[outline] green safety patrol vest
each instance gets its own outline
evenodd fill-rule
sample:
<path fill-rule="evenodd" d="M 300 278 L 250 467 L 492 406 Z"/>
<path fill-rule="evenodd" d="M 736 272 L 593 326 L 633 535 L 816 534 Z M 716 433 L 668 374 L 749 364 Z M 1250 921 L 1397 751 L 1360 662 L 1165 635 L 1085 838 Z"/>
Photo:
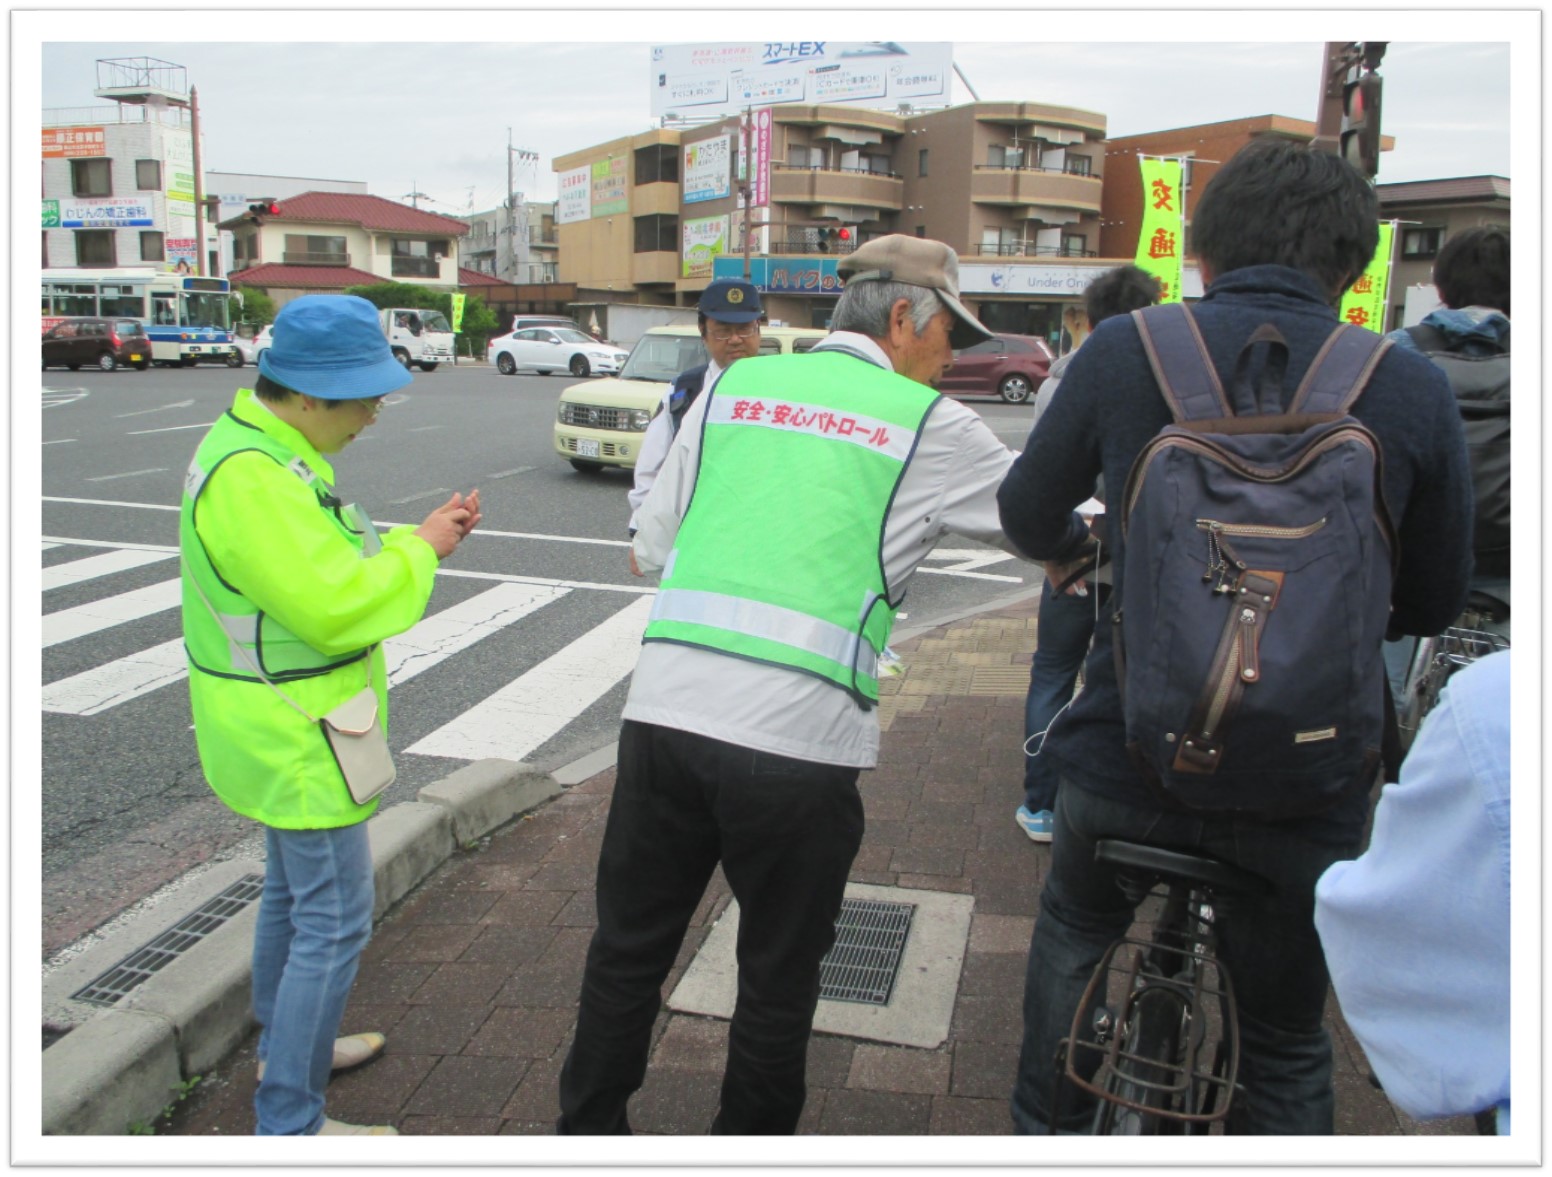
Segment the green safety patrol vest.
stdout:
<path fill-rule="evenodd" d="M 923 425 L 939 397 L 933 390 L 849 351 L 818 348 L 810 353 L 745 359 L 726 371 L 713 388 L 703 424 L 700 460 L 691 497 L 664 571 L 644 640 L 681 643 L 812 674 L 850 693 L 866 709 L 878 699 L 877 666 L 900 603 L 889 598 L 882 548 L 886 517 Z"/>
<path fill-rule="evenodd" d="M 203 673 L 261 683 L 251 666 L 256 665 L 276 683 L 321 675 L 366 657 L 365 648 L 335 658 L 320 653 L 231 587 L 212 565 L 195 526 L 199 495 L 220 464 L 238 453 L 256 451 L 265 454 L 309 485 L 318 497 L 320 505 L 348 541 L 364 554 L 369 538 L 375 547 L 376 534 L 369 523 L 363 524 L 332 495 L 332 489 L 308 463 L 277 440 L 227 413 L 217 421 L 197 450 L 186 476 L 180 516 L 180 541 L 183 577 L 196 583 L 205 600 L 185 586 L 185 641 L 192 668 Z"/>

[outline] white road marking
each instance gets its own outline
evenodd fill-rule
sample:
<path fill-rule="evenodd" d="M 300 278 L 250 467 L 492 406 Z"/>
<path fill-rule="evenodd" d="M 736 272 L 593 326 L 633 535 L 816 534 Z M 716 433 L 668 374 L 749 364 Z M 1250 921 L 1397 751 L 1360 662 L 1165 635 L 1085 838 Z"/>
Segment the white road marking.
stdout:
<path fill-rule="evenodd" d="M 56 547 L 65 546 L 57 542 L 44 541 L 42 544 L 42 550 L 46 551 Z"/>
<path fill-rule="evenodd" d="M 129 436 L 151 434 L 164 432 L 185 430 L 210 427 L 216 422 L 199 423 L 128 432 Z"/>
<path fill-rule="evenodd" d="M 107 506 L 112 507 L 135 508 L 169 511 L 178 511 L 182 508 L 176 504 L 170 504 L 118 501 L 56 496 L 43 496 L 41 501 L 69 504 Z M 102 545 L 106 546 L 132 546 L 130 545 Z M 83 543 L 88 541 L 66 541 Z"/>
<path fill-rule="evenodd" d="M 67 405 L 83 399 L 89 395 L 88 390 L 80 388 L 51 389 L 44 387 L 42 395 L 42 408 L 45 409 Z"/>
<path fill-rule="evenodd" d="M 928 567 L 924 565 L 918 567 L 917 572 L 925 574 L 932 574 L 950 576 L 960 578 L 1019 584 L 1024 582 L 1022 577 L 994 574 L 960 571 L 952 569 L 943 569 Z"/>
<path fill-rule="evenodd" d="M 44 686 L 42 693 L 42 709 L 48 713 L 88 716 L 96 714 L 183 679 L 187 674 L 187 661 L 183 639 L 179 638 Z"/>
<path fill-rule="evenodd" d="M 177 550 L 156 551 L 133 549 L 124 549 L 46 567 L 41 570 L 42 588 L 46 590 L 73 585 L 84 581 L 154 563 L 170 558 Z"/>
<path fill-rule="evenodd" d="M 407 433 L 429 431 L 435 431 L 443 429 L 445 426 L 437 425 L 427 425 L 429 426 L 417 427 L 403 431 Z"/>
<path fill-rule="evenodd" d="M 106 476 L 98 476 L 85 479 L 83 481 L 92 482 L 107 481 L 139 476 L 155 473 L 166 472 L 167 468 L 150 468 L 141 470 Z"/>
<path fill-rule="evenodd" d="M 946 567 L 936 571 L 964 572 L 1016 559 L 1010 554 L 997 549 L 955 549 L 937 548 L 926 559 L 933 562 L 955 561 Z"/>
<path fill-rule="evenodd" d="M 120 419 L 166 411 L 172 409 L 178 409 L 192 407 L 196 402 L 192 399 L 147 409 L 139 410 L 123 414 L 116 414 L 114 419 Z"/>
<path fill-rule="evenodd" d="M 390 687 L 409 680 L 452 655 L 495 633 L 541 607 L 568 595 L 571 590 L 554 587 L 505 583 L 422 620 L 408 632 L 387 640 L 384 645 Z"/>
<path fill-rule="evenodd" d="M 57 439 L 55 440 L 42 442 L 43 445 L 62 444 L 71 443 L 76 441 L 79 439 Z"/>
<path fill-rule="evenodd" d="M 93 602 L 47 614 L 42 617 L 42 644 L 45 648 L 181 605 L 181 580 L 173 579 Z"/>
<path fill-rule="evenodd" d="M 390 505 L 400 505 L 435 495 L 452 495 L 451 488 L 433 488 L 425 491 L 415 493 L 398 499 L 389 500 Z"/>
<path fill-rule="evenodd" d="M 411 746 L 407 752 L 466 760 L 494 757 L 520 760 L 571 723 L 588 707 L 629 674 L 634 667 L 651 606 L 650 598 L 641 598 L 448 723 Z"/>
<path fill-rule="evenodd" d="M 510 477 L 524 473 L 531 472 L 538 468 L 532 465 L 515 468 L 510 470 L 488 474 L 481 478 L 480 482 L 490 481 Z"/>
<path fill-rule="evenodd" d="M 473 532 L 471 537 L 509 538 L 551 542 L 620 547 L 630 547 L 630 540 L 611 540 L 586 537 L 533 533 L 526 533 L 488 529 L 481 525 Z M 379 529 L 384 530 L 407 524 L 373 520 Z"/>
<path fill-rule="evenodd" d="M 162 545 L 140 544 L 128 542 L 115 542 L 48 536 L 43 536 L 44 541 L 57 545 L 83 546 L 136 551 L 159 552 L 175 555 L 180 551 L 176 545 Z"/>

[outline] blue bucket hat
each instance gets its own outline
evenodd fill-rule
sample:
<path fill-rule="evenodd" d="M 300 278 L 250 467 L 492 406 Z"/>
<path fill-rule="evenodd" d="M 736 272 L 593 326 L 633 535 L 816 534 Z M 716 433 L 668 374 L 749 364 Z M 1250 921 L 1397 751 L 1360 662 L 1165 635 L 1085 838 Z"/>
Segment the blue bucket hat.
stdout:
<path fill-rule="evenodd" d="M 381 396 L 410 384 L 412 376 L 395 358 L 379 324 L 377 308 L 360 296 L 308 295 L 287 303 L 276 317 L 272 330 L 272 345 L 260 356 L 259 373 L 294 391 L 329 400 L 363 399 Z"/>
<path fill-rule="evenodd" d="M 761 318 L 764 314 L 757 288 L 748 281 L 736 279 L 721 279 L 713 282 L 704 290 L 698 302 L 698 311 L 709 319 L 731 323 L 748 323 Z"/>

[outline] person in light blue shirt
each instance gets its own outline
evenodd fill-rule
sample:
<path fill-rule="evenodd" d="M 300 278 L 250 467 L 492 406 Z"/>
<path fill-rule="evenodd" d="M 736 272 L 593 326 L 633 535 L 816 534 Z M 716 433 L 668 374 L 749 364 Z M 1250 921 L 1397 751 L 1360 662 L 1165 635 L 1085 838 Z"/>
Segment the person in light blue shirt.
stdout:
<path fill-rule="evenodd" d="M 1376 809 L 1369 848 L 1358 859 L 1333 863 L 1317 883 L 1315 920 L 1341 1009 L 1390 1099 L 1409 1116 L 1426 1118 L 1496 1109 L 1499 1134 L 1509 1133 L 1510 1064 L 1510 654 L 1506 650 L 1480 660 L 1453 676 L 1403 764 L 1399 782 L 1386 786 Z"/>

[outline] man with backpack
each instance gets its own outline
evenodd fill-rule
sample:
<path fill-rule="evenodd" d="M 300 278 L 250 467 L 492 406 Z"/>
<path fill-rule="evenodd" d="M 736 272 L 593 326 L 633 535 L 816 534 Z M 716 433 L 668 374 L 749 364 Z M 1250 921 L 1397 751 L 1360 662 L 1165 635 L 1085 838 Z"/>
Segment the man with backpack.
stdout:
<path fill-rule="evenodd" d="M 1024 1035 L 1011 1113 L 1018 1133 L 1047 1130 L 1058 1043 L 1070 1033 L 1084 988 L 1105 949 L 1133 923 L 1134 908 L 1094 852 L 1097 839 L 1117 838 L 1218 857 L 1263 876 L 1272 886 L 1267 897 L 1239 900 L 1220 928 L 1220 959 L 1233 980 L 1242 1056 L 1229 1130 L 1264 1135 L 1332 1132 L 1331 1046 L 1321 1022 L 1329 980 L 1313 922 L 1313 886 L 1326 866 L 1357 851 L 1377 770 L 1384 694 L 1380 647 L 1385 631 L 1437 634 L 1461 611 L 1470 569 L 1470 477 L 1457 409 L 1440 371 L 1369 333 L 1340 325 L 1332 306 L 1372 258 L 1378 234 L 1374 191 L 1345 161 L 1284 142 L 1253 142 L 1216 174 L 1198 203 L 1191 229 L 1207 292 L 1190 314 L 1170 304 L 1104 322 L 1070 363 L 1063 387 L 998 492 L 1004 531 L 1029 557 L 1076 568 L 1084 558 L 1089 530 L 1075 511 L 1101 475 L 1111 488 L 1114 593 L 1085 668 L 1085 688 L 1041 750 L 1060 770 L 1052 859 L 1030 948 L 1024 1003 Z M 1068 1097 L 1058 1129 L 1081 1129 L 1087 1110 Z M 1251 426 L 1228 417 L 1269 416 Z"/>
<path fill-rule="evenodd" d="M 1480 607 L 1484 617 L 1480 627 L 1510 637 L 1510 241 L 1507 227 L 1495 225 L 1474 227 L 1448 237 L 1433 267 L 1433 279 L 1444 307 L 1427 315 L 1419 324 L 1390 333 L 1388 338 L 1399 348 L 1421 352 L 1445 372 L 1458 403 L 1466 435 L 1474 489 L 1472 607 Z M 1393 693 L 1399 700 L 1415 644 L 1411 638 L 1387 642 L 1385 653 Z"/>

